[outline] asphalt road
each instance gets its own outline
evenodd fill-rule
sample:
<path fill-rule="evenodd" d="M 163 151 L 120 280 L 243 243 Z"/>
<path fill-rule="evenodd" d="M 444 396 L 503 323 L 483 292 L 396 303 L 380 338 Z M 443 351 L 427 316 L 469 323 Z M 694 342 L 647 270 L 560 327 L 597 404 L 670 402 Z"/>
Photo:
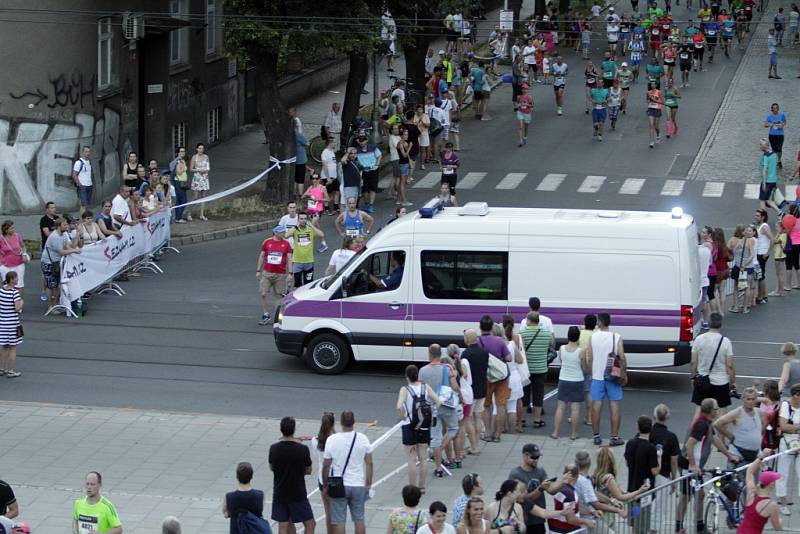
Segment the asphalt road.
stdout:
<path fill-rule="evenodd" d="M 395 394 L 402 383 L 403 364 L 356 364 L 343 375 L 328 377 L 312 374 L 300 359 L 277 353 L 270 328 L 257 326 L 260 309 L 253 269 L 263 235 L 248 235 L 185 247 L 180 255 L 167 255 L 162 261 L 163 275 L 146 274 L 125 284 L 128 295 L 93 297 L 87 317 L 77 320 L 41 317 L 45 307 L 36 298 L 39 264 L 32 264 L 26 280 L 29 292 L 24 322 L 27 335 L 18 355 L 23 378 L 0 383 L 0 399 L 264 416 L 318 417 L 322 411 L 355 408 L 359 419 L 393 423 Z M 654 210 L 681 205 L 701 223 L 728 227 L 749 220 L 757 202 L 746 197 L 742 183 L 710 187 L 699 181 L 682 181 L 735 71 L 736 60 L 720 59 L 704 73 L 692 73 L 692 87 L 685 91 L 679 114 L 680 135 L 649 150 L 642 83 L 633 88 L 629 113 L 621 117 L 617 132 L 608 133 L 602 143 L 592 140 L 590 118 L 583 113 L 582 63 L 567 59 L 572 64 L 564 116 L 556 116 L 551 86 L 534 87 L 535 107 L 529 145 L 518 149 L 509 87 L 497 90 L 490 103 L 491 122 L 463 121 L 460 201 L 485 200 L 491 205 Z M 796 330 L 788 327 L 800 290 L 785 299 L 774 299 L 748 316 L 733 316 L 726 324 L 725 333 L 733 339 L 742 386 L 756 377 L 778 376 L 781 362 L 779 345 Z M 664 400 L 673 406 L 675 428 L 685 426 L 690 417 L 688 368 L 634 372 L 622 409 L 628 419 Z M 418 206 L 432 196 L 439 181 L 419 171 L 409 197 Z M 386 221 L 394 207 L 388 201 L 379 202 L 377 221 Z M 334 235 L 330 218 L 324 218 L 323 229 Z M 322 271 L 326 258 L 318 258 L 317 273 Z M 328 239 L 333 249 L 338 239 Z"/>

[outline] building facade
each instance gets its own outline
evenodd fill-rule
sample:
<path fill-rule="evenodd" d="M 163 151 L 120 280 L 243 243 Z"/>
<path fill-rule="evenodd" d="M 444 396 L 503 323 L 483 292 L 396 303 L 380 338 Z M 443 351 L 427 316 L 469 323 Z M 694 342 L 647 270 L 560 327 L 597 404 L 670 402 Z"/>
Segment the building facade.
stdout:
<path fill-rule="evenodd" d="M 172 158 L 177 145 L 191 147 L 200 142 L 210 146 L 237 134 L 242 114 L 243 76 L 237 72 L 235 60 L 225 56 L 222 23 L 223 0 L 131 0 L 123 4 L 89 0 L 39 0 L 32 9 L 23 0 L 5 0 L 0 23 L 0 43 L 6 71 L 0 81 L 0 213 L 11 214 L 40 212 L 47 201 L 54 201 L 63 210 L 77 207 L 77 199 L 71 177 L 72 164 L 84 144 L 92 147 L 92 163 L 95 186 L 94 204 L 115 193 L 121 182 L 121 170 L 129 152 L 138 152 L 140 162 L 155 158 L 163 168 Z"/>

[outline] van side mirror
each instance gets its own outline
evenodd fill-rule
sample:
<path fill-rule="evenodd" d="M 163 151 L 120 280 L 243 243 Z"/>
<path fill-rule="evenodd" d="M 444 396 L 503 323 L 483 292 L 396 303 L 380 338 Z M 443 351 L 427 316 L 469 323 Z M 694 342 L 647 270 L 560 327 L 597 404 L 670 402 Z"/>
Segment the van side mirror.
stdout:
<path fill-rule="evenodd" d="M 350 275 L 346 275 L 342 277 L 341 284 L 342 295 L 343 297 L 347 297 L 348 296 L 349 278 Z"/>

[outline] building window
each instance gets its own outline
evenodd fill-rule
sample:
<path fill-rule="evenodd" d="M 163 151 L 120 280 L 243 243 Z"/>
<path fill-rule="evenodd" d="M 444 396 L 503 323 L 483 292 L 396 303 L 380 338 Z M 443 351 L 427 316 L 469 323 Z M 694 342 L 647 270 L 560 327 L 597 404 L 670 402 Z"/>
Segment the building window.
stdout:
<path fill-rule="evenodd" d="M 172 146 L 175 151 L 179 147 L 186 147 L 186 122 L 179 122 L 173 126 L 172 131 Z"/>
<path fill-rule="evenodd" d="M 189 28 L 184 27 L 170 32 L 170 65 L 173 66 L 188 63 L 189 35 Z M 188 19 L 188 0 L 170 0 L 170 13 L 173 18 L 184 20 Z"/>
<path fill-rule="evenodd" d="M 206 55 L 216 55 L 219 51 L 220 27 L 220 20 L 218 16 L 217 9 L 218 0 L 206 0 Z"/>
<path fill-rule="evenodd" d="M 113 55 L 112 50 L 112 39 L 113 35 L 111 23 L 111 18 L 106 17 L 98 21 L 98 65 L 97 69 L 98 75 L 97 81 L 98 89 L 105 89 L 112 85 L 112 59 Z"/>
<path fill-rule="evenodd" d="M 220 107 L 215 107 L 217 108 L 212 109 L 207 112 L 207 123 L 208 143 L 210 144 L 215 142 L 219 140 L 219 125 Z"/>
<path fill-rule="evenodd" d="M 421 255 L 421 263 L 423 291 L 427 298 L 432 299 L 482 300 L 506 300 L 508 293 L 508 254 L 504 252 L 442 251 L 423 251 Z"/>

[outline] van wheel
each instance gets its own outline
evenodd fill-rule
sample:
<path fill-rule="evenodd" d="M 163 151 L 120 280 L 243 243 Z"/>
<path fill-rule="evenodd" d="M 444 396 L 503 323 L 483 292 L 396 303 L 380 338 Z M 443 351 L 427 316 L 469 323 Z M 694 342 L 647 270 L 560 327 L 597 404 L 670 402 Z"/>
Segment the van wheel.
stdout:
<path fill-rule="evenodd" d="M 341 373 L 348 364 L 350 357 L 349 349 L 340 337 L 334 334 L 325 333 L 317 335 L 311 339 L 308 345 L 306 354 L 309 365 L 315 372 L 328 375 Z"/>

